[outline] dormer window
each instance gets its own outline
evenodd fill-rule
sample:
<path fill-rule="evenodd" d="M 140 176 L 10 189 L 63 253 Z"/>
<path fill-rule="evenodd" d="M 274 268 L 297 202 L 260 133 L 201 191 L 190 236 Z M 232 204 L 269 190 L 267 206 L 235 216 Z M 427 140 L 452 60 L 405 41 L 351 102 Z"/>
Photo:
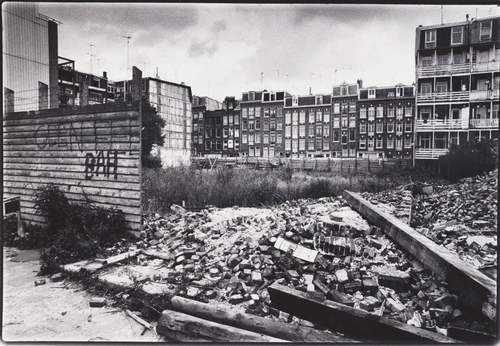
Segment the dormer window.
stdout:
<path fill-rule="evenodd" d="M 250 92 L 249 95 L 249 101 L 254 101 L 255 99 L 255 92 Z"/>
<path fill-rule="evenodd" d="M 376 93 L 375 90 L 376 89 L 369 89 L 368 92 L 368 98 L 375 98 Z"/>
<path fill-rule="evenodd" d="M 425 48 L 434 48 L 436 45 L 436 30 L 427 30 L 429 31 L 425 31 Z"/>
<path fill-rule="evenodd" d="M 321 105 L 322 103 L 322 96 L 316 96 L 316 105 Z"/>
<path fill-rule="evenodd" d="M 396 87 L 396 97 L 400 97 L 404 96 L 404 94 L 403 87 Z"/>
<path fill-rule="evenodd" d="M 298 98 L 297 96 L 293 96 L 292 99 L 292 106 L 298 106 Z"/>
<path fill-rule="evenodd" d="M 492 30 L 492 22 L 490 21 L 483 21 L 485 22 L 480 22 L 480 41 L 482 41 L 491 40 Z"/>
<path fill-rule="evenodd" d="M 451 32 L 451 44 L 454 45 L 463 44 L 463 31 L 464 27 L 462 26 L 455 26 L 457 27 L 452 27 Z"/>
<path fill-rule="evenodd" d="M 341 95 L 343 96 L 348 94 L 348 86 L 342 86 L 341 89 Z"/>

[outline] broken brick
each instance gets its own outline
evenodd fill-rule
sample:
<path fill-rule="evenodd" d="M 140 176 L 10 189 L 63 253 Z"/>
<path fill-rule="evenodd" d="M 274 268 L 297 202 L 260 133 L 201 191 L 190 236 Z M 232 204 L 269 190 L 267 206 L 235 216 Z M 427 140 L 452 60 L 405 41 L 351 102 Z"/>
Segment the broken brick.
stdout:
<path fill-rule="evenodd" d="M 92 297 L 89 301 L 89 306 L 92 307 L 102 307 L 106 305 L 106 298 L 104 297 Z"/>

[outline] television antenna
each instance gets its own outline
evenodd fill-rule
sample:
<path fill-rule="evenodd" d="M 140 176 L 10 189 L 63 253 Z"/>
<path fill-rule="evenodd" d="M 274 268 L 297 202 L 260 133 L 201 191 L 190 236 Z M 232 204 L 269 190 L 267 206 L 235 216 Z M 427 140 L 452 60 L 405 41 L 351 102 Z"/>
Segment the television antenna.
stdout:
<path fill-rule="evenodd" d="M 129 43 L 131 38 L 132 38 L 131 36 L 126 34 L 127 35 L 122 35 L 121 37 L 126 39 L 127 41 L 126 61 L 126 77 L 124 80 L 124 103 L 126 100 L 126 82 L 129 75 L 128 73 L 129 69 Z"/>

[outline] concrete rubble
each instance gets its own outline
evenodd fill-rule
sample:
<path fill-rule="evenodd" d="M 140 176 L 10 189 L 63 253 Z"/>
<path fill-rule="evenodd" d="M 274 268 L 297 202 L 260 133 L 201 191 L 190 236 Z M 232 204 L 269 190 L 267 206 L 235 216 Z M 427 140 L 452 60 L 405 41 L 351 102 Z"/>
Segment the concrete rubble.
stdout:
<path fill-rule="evenodd" d="M 364 193 L 363 196 L 371 202 L 383 207 L 388 212 L 407 222 L 410 217 L 410 208 L 404 206 L 413 203 L 411 222 L 411 226 L 438 244 L 445 247 L 464 261 L 481 270 L 488 275 L 496 280 L 497 254 L 497 180 L 498 169 L 484 175 L 461 179 L 455 184 L 434 184 L 427 194 L 421 189 L 414 194 L 413 199 L 410 191 L 402 189 L 382 192 L 376 194 Z"/>
<path fill-rule="evenodd" d="M 140 238 L 135 245 L 124 248 L 125 244 L 119 244 L 110 250 L 110 255 L 126 251 L 140 250 L 140 254 L 123 264 L 108 267 L 98 273 L 99 280 L 122 287 L 140 286 L 143 292 L 154 295 L 178 295 L 216 305 L 235 306 L 255 315 L 307 326 L 311 323 L 272 308 L 266 287 L 276 282 L 321 298 L 325 298 L 414 326 L 445 334 L 450 323 L 458 323 L 471 329 L 471 324 L 460 310 L 453 295 L 446 289 L 446 283 L 439 281 L 417 261 L 386 237 L 380 229 L 370 225 L 358 214 L 349 208 L 342 197 L 289 201 L 271 208 L 243 208 L 237 207 L 221 209 L 211 207 L 195 212 L 174 205 L 172 214 L 163 216 L 157 215 L 147 218 Z M 473 327 L 483 332 L 490 332 L 489 325 L 477 322 Z"/>

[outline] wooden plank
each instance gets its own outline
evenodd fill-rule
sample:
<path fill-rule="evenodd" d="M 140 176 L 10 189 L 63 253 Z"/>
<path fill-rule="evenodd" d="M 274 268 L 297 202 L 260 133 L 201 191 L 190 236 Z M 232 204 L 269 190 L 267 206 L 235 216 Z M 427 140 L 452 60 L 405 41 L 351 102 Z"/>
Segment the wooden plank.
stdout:
<path fill-rule="evenodd" d="M 345 337 L 298 325 L 293 325 L 249 314 L 225 307 L 221 306 L 214 306 L 178 296 L 174 296 L 171 300 L 171 306 L 174 310 L 204 319 L 223 324 L 251 331 L 268 335 L 282 339 L 297 342 L 310 342 L 351 343 L 359 341 Z"/>
<path fill-rule="evenodd" d="M 24 117 L 10 117 L 4 118 L 3 123 L 4 127 L 7 127 L 21 125 L 32 125 L 32 126 L 44 124 L 65 124 L 89 121 L 105 122 L 107 121 L 138 120 L 139 117 L 136 111 L 127 111 L 125 112 L 114 112 L 98 113 L 78 114 L 72 115 L 70 114 L 58 117 L 59 116 L 46 117 L 40 116 Z"/>
<path fill-rule="evenodd" d="M 90 180 L 68 179 L 59 179 L 56 177 L 41 177 L 19 176 L 4 176 L 4 182 L 23 182 L 27 184 L 32 183 L 40 183 L 49 184 L 51 183 L 59 185 L 90 187 L 108 188 L 112 187 L 116 189 L 121 189 L 133 191 L 141 191 L 141 187 L 139 183 L 126 182 L 122 183 L 118 181 L 114 181 L 113 179 L 103 180 Z"/>
<path fill-rule="evenodd" d="M 341 332 L 353 337 L 358 337 L 368 339 L 371 341 L 386 342 L 441 343 L 457 343 L 458 341 L 443 335 L 396 321 L 345 305 L 328 300 L 322 301 L 317 300 L 305 293 L 285 286 L 274 283 L 267 288 L 271 299 L 271 305 L 276 308 L 312 322 L 328 327 L 329 329 Z"/>
<path fill-rule="evenodd" d="M 175 311 L 169 310 L 164 310 L 157 325 L 157 332 L 161 335 L 172 340 L 182 342 L 204 340 L 209 340 L 213 342 L 286 342 L 285 340 L 229 326 L 206 320 Z"/>
<path fill-rule="evenodd" d="M 43 177 L 52 178 L 57 171 L 57 176 L 61 179 L 81 179 L 86 176 L 84 172 L 79 172 L 54 169 L 52 170 L 38 170 L 35 165 L 31 166 L 28 166 L 24 169 L 15 169 L 3 168 L 4 176 L 27 177 L 32 177 L 41 178 Z M 122 182 L 137 182 L 139 175 L 138 168 L 117 169 L 116 171 L 117 181 L 119 175 L 119 180 Z M 114 172 L 111 168 L 109 175 L 109 177 L 101 171 L 98 175 L 93 175 L 91 180 L 113 181 Z"/>
<path fill-rule="evenodd" d="M 77 148 L 75 143 L 73 149 L 64 149 L 64 147 L 57 147 L 58 151 L 79 151 L 90 152 L 98 150 L 119 150 L 126 151 L 130 150 L 137 151 L 141 149 L 139 141 L 133 141 L 135 142 L 107 143 L 79 143 Z M 42 149 L 36 144 L 22 144 L 24 143 L 14 144 L 4 143 L 5 151 L 14 151 L 18 150 L 25 151 L 34 151 L 38 150 L 47 151 L 51 151 L 54 149 L 47 146 Z"/>
<path fill-rule="evenodd" d="M 22 213 L 23 221 L 26 221 L 35 222 L 39 224 L 45 224 L 46 222 L 45 218 L 43 216 L 36 214 L 35 210 L 31 208 L 32 209 L 23 209 Z M 134 229 L 140 226 L 142 217 L 140 215 L 124 214 L 124 216 L 126 220 L 129 224 L 133 224 L 133 229 Z"/>
<path fill-rule="evenodd" d="M 351 206 L 370 222 L 378 226 L 392 239 L 403 248 L 420 261 L 428 268 L 448 283 L 448 289 L 457 294 L 462 305 L 474 313 L 480 314 L 484 304 L 488 304 L 489 299 L 496 302 L 497 296 L 497 287 L 495 281 L 463 261 L 444 247 L 437 244 L 394 216 L 388 214 L 356 193 L 345 190 L 343 196 Z"/>
<path fill-rule="evenodd" d="M 138 127 L 134 128 L 122 126 L 103 127 L 104 124 L 98 124 L 102 127 L 95 126 L 91 126 L 78 128 L 78 132 L 76 133 L 69 129 L 54 131 L 37 128 L 35 133 L 31 127 L 25 126 L 22 130 L 13 131 L 5 132 L 3 139 L 6 140 L 33 139 L 40 141 L 45 140 L 51 141 L 57 138 L 70 138 L 75 142 L 81 141 L 82 138 L 97 136 L 99 137 L 104 136 L 115 135 L 138 136 L 140 135 Z"/>
<path fill-rule="evenodd" d="M 30 161 L 34 159 L 43 159 L 47 158 L 60 159 L 76 159 L 74 158 L 80 159 L 86 157 L 78 150 L 66 150 L 60 151 L 56 150 L 46 151 L 39 150 L 33 151 L 9 150 L 4 150 L 4 160 L 7 160 L 9 162 L 12 160 L 21 160 L 21 162 Z M 138 156 L 140 155 L 139 151 L 121 150 L 117 151 L 119 162 L 126 160 L 130 160 L 137 161 Z M 25 158 L 30 160 L 24 160 Z"/>
<path fill-rule="evenodd" d="M 4 128 L 4 134 L 12 135 L 19 134 L 33 133 L 33 124 L 27 125 L 11 125 Z M 73 129 L 80 131 L 80 129 L 110 127 L 107 122 L 103 123 L 94 121 L 88 121 L 86 122 L 82 121 L 78 121 L 76 125 L 73 126 Z M 113 128 L 118 128 L 125 127 L 130 128 L 135 128 L 139 126 L 139 120 L 138 119 L 134 120 L 113 120 L 111 124 Z M 71 128 L 70 124 L 75 122 L 69 122 L 67 127 Z M 40 129 L 41 132 L 45 131 L 50 132 L 49 130 Z"/>
<path fill-rule="evenodd" d="M 61 164 L 47 163 L 45 162 L 37 164 L 32 162 L 16 163 L 7 162 L 6 163 L 4 159 L 3 169 L 12 171 L 19 170 L 29 170 L 35 167 L 37 171 L 47 171 L 70 172 L 76 172 L 81 173 L 81 166 L 85 160 L 79 158 L 79 163 L 73 164 Z M 129 175 L 133 175 L 131 176 L 139 175 L 139 168 L 137 164 L 135 164 L 135 167 L 131 166 L 125 166 L 118 164 L 117 167 L 123 176 Z"/>

